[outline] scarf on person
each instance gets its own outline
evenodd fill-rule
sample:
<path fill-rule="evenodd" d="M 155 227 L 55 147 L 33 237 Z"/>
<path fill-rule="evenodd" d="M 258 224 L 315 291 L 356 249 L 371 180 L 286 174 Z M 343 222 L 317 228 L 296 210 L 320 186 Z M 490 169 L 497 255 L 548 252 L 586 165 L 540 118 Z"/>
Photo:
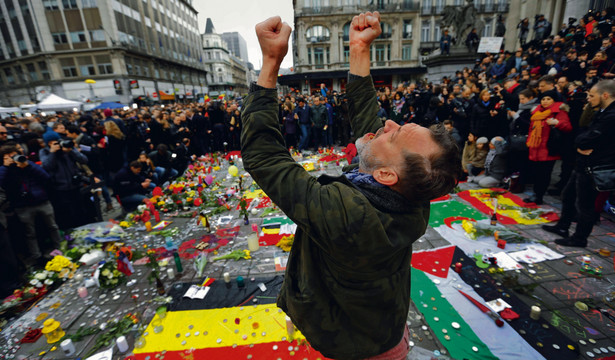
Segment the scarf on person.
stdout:
<path fill-rule="evenodd" d="M 405 101 L 402 99 L 398 100 L 394 100 L 393 103 L 395 107 L 395 113 L 400 114 L 402 111 L 403 105 L 404 107 Z"/>
<path fill-rule="evenodd" d="M 538 148 L 542 141 L 542 130 L 545 123 L 545 120 L 551 117 L 552 113 L 550 109 L 546 109 L 543 111 L 539 111 L 541 107 L 532 114 L 531 118 L 531 122 L 530 133 L 526 143 L 529 148 Z"/>
<path fill-rule="evenodd" d="M 349 181 L 355 185 L 359 187 L 362 185 L 368 185 L 376 187 L 386 187 L 386 186 L 376 181 L 372 175 L 370 174 L 359 172 L 358 168 L 356 168 L 344 174 Z"/>
<path fill-rule="evenodd" d="M 375 208 L 381 211 L 389 213 L 406 213 L 412 210 L 417 204 L 407 200 L 404 196 L 387 186 L 379 183 L 369 174 L 362 173 L 358 171 L 358 164 L 352 164 L 344 169 L 349 170 L 343 174 L 350 182 L 355 187 L 362 193 Z"/>

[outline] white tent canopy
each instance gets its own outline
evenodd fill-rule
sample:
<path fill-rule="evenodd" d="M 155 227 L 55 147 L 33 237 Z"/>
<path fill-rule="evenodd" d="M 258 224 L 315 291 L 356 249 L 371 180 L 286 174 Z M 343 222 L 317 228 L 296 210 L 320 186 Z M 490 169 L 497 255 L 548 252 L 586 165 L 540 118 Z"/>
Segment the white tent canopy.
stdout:
<path fill-rule="evenodd" d="M 37 109 L 44 111 L 70 111 L 75 108 L 80 109 L 83 104 L 81 102 L 65 99 L 54 94 L 47 95 L 47 97 L 37 104 Z"/>

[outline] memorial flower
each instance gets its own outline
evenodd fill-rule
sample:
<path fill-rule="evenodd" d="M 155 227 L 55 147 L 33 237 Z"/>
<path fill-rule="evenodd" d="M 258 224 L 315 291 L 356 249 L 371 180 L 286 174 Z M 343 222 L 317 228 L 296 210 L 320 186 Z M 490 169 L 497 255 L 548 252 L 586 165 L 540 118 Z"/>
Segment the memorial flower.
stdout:
<path fill-rule="evenodd" d="M 63 256 L 59 255 L 57 255 L 45 265 L 45 270 L 50 271 L 60 272 L 63 268 L 70 267 L 72 265 L 71 261 L 67 258 Z"/>

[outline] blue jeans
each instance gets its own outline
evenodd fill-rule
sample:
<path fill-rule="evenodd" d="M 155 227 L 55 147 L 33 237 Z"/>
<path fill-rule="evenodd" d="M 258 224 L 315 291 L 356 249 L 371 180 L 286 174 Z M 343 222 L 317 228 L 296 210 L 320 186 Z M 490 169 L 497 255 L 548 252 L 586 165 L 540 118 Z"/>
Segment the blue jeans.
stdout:
<path fill-rule="evenodd" d="M 300 142 L 299 146 L 299 150 L 302 150 L 306 148 L 309 144 L 310 136 L 311 124 L 300 124 L 301 133 L 302 133 Z"/>
<path fill-rule="evenodd" d="M 140 194 L 130 194 L 132 195 L 122 196 L 120 198 L 121 203 L 122 201 L 122 206 L 126 211 L 130 211 L 135 208 L 142 203 L 143 203 L 143 200 L 147 198 L 147 196 Z"/>

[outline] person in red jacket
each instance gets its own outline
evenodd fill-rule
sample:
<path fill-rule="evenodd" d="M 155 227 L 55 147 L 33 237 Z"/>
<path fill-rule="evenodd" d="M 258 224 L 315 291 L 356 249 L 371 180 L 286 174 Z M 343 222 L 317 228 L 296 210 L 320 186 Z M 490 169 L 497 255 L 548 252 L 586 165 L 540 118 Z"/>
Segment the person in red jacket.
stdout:
<path fill-rule="evenodd" d="M 527 144 L 529 151 L 529 159 L 534 170 L 534 194 L 523 201 L 538 204 L 543 204 L 543 196 L 550 182 L 551 174 L 556 160 L 562 159 L 560 155 L 550 152 L 547 145 L 549 137 L 554 128 L 564 133 L 570 132 L 572 128 L 566 109 L 567 105 L 555 101 L 558 97 L 556 90 L 544 91 L 540 96 L 540 104 L 534 109 L 532 113 Z"/>

